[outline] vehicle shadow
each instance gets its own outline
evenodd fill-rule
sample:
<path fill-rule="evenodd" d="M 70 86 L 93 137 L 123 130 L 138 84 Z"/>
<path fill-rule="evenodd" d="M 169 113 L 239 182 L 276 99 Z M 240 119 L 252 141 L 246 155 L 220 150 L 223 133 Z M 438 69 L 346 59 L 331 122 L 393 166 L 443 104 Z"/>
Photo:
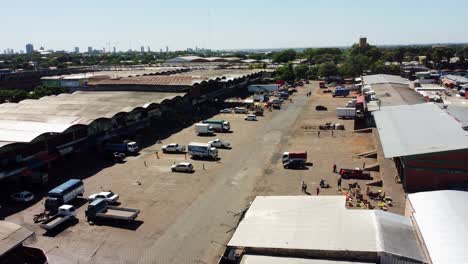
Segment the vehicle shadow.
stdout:
<path fill-rule="evenodd" d="M 145 221 L 137 220 L 127 221 L 123 220 L 103 219 L 98 220 L 96 219 L 89 225 L 102 226 L 108 226 L 121 229 L 136 231 L 144 222 Z"/>
<path fill-rule="evenodd" d="M 67 203 L 68 204 L 69 204 L 75 207 L 75 209 L 77 209 L 84 205 L 88 203 L 87 199 L 84 197 L 79 197 Z"/>
<path fill-rule="evenodd" d="M 43 235 L 43 236 L 50 237 L 55 237 L 61 233 L 66 229 L 79 223 L 79 219 L 78 218 L 74 218 L 70 220 L 63 223 L 55 228 L 51 230 L 47 230 Z"/>
<path fill-rule="evenodd" d="M 191 158 L 190 156 L 190 159 L 200 161 L 214 162 L 218 162 L 222 159 L 220 158 L 214 158 L 216 159 L 210 158 L 204 158 L 196 156 L 192 156 Z"/>
<path fill-rule="evenodd" d="M 215 137 L 218 135 L 216 134 L 199 134 L 196 136 L 201 137 Z"/>

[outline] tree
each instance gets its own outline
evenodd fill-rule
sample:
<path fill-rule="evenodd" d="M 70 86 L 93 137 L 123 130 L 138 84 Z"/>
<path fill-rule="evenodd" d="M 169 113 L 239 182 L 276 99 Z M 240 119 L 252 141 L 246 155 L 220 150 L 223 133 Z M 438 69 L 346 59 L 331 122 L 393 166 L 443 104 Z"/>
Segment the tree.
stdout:
<path fill-rule="evenodd" d="M 318 75 L 322 77 L 326 77 L 338 75 L 338 68 L 335 63 L 331 62 L 327 62 L 327 63 L 321 63 L 318 69 Z"/>
<path fill-rule="evenodd" d="M 313 65 L 309 67 L 306 74 L 308 78 L 315 79 L 317 79 L 318 75 L 318 71 L 319 67 L 318 65 Z"/>
<path fill-rule="evenodd" d="M 289 64 L 285 66 L 281 66 L 276 69 L 276 78 L 280 80 L 290 81 L 294 81 L 295 79 L 295 75 L 291 64 Z"/>
<path fill-rule="evenodd" d="M 16 103 L 27 98 L 28 95 L 26 91 L 22 90 L 15 89 L 11 90 L 0 90 L 0 103 L 1 103 L 9 102 Z"/>
<path fill-rule="evenodd" d="M 29 97 L 33 99 L 38 99 L 45 96 L 56 95 L 63 93 L 67 93 L 68 92 L 66 88 L 58 87 L 48 87 L 44 86 L 40 85 L 42 86 L 37 86 L 31 93 Z"/>
<path fill-rule="evenodd" d="M 294 72 L 297 79 L 303 79 L 307 78 L 307 72 L 309 68 L 308 66 L 303 64 L 300 64 L 295 67 L 294 68 Z"/>
<path fill-rule="evenodd" d="M 296 51 L 295 51 L 291 49 L 287 49 L 289 50 L 284 50 L 273 54 L 272 58 L 273 62 L 282 63 L 286 63 L 295 60 L 297 55 Z"/>

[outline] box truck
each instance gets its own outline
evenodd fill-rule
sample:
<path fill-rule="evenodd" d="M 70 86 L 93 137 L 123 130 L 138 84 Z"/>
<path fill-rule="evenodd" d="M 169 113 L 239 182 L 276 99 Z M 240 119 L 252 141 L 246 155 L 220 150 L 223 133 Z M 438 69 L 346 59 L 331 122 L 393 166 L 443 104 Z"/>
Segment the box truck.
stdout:
<path fill-rule="evenodd" d="M 202 122 L 205 124 L 209 124 L 212 128 L 214 130 L 220 132 L 226 132 L 230 131 L 230 122 L 223 120 L 211 119 L 209 119 Z"/>
<path fill-rule="evenodd" d="M 342 119 L 350 118 L 354 118 L 356 115 L 356 109 L 354 108 L 336 108 L 336 114 L 338 118 L 344 118 Z"/>
<path fill-rule="evenodd" d="M 216 159 L 218 156 L 218 150 L 210 144 L 208 143 L 201 143 L 193 142 L 188 145 L 188 152 L 192 157 L 197 158 L 207 158 Z"/>
<path fill-rule="evenodd" d="M 195 132 L 200 135 L 210 135 L 214 134 L 214 130 L 210 124 L 198 123 L 199 124 L 195 124 Z"/>

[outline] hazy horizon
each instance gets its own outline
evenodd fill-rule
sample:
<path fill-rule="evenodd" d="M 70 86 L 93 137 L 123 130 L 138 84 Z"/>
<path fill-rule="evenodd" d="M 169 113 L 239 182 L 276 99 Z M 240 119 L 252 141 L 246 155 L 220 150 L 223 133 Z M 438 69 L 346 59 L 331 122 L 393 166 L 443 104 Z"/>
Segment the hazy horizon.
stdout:
<path fill-rule="evenodd" d="M 368 0 L 347 1 L 343 0 L 316 1 L 292 0 L 287 3 L 262 0 L 254 1 L 239 0 L 235 3 L 224 3 L 212 0 L 171 2 L 146 0 L 127 2 L 82 0 L 77 4 L 55 0 L 47 0 L 39 2 L 29 0 L 20 2 L 7 2 L 2 4 L 4 28 L 0 49 L 25 50 L 26 43 L 32 43 L 37 50 L 41 45 L 48 49 L 72 51 L 77 45 L 81 52 L 86 51 L 88 46 L 98 49 L 116 47 L 118 51 L 135 50 L 150 46 L 152 51 L 165 50 L 166 46 L 171 50 L 183 50 L 196 47 L 217 50 L 256 50 L 315 47 L 347 47 L 357 42 L 360 36 L 366 36 L 371 44 L 383 46 L 401 45 L 456 44 L 468 42 L 468 28 L 464 27 L 468 22 L 465 12 L 468 8 L 468 2 L 449 0 L 444 2 L 434 1 L 403 1 L 379 2 Z"/>

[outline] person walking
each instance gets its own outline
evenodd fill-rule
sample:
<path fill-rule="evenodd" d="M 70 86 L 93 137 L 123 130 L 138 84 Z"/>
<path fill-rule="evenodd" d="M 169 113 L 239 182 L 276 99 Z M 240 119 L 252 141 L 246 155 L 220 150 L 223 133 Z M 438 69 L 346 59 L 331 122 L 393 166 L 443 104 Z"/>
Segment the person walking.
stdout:
<path fill-rule="evenodd" d="M 317 186 L 316 191 L 316 195 L 318 196 L 320 192 L 320 188 L 321 187 Z"/>
<path fill-rule="evenodd" d="M 341 185 L 342 181 L 341 176 L 339 179 L 338 177 L 337 186 L 338 186 L 338 190 L 341 190 Z"/>
<path fill-rule="evenodd" d="M 301 189 L 302 193 L 305 193 L 305 183 L 303 180 L 301 183 Z"/>
<path fill-rule="evenodd" d="M 336 168 L 337 170 L 337 165 L 335 164 L 333 164 L 333 173 L 336 173 L 337 172 Z"/>

